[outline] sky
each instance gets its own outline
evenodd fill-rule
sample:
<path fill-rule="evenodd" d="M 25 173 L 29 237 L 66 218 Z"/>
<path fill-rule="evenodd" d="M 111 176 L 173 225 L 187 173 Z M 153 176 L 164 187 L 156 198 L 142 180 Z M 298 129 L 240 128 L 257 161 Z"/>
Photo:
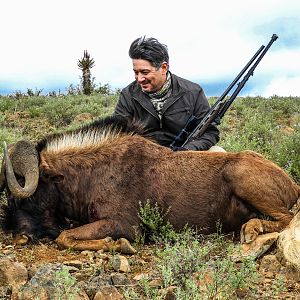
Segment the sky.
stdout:
<path fill-rule="evenodd" d="M 300 96 L 300 0 L 211 0 L 207 1 L 197 0 L 154 0 L 150 1 L 124 0 L 11 0 L 0 2 L 1 17 L 0 22 L 1 33 L 0 60 L 0 95 L 12 94 L 16 91 L 38 90 L 43 89 L 43 94 L 53 90 L 64 92 L 70 84 L 79 85 L 81 72 L 77 66 L 77 60 L 83 57 L 84 50 L 88 50 L 96 65 L 91 70 L 96 84 L 109 84 L 112 89 L 122 88 L 134 80 L 131 60 L 128 55 L 128 50 L 132 41 L 140 36 L 154 37 L 168 46 L 170 61 L 170 72 L 200 84 L 208 96 L 216 96 L 221 95 L 262 44 L 267 45 L 274 33 L 279 37 L 273 44 L 249 79 L 240 95 L 270 97 L 274 95 L 283 96 Z"/>

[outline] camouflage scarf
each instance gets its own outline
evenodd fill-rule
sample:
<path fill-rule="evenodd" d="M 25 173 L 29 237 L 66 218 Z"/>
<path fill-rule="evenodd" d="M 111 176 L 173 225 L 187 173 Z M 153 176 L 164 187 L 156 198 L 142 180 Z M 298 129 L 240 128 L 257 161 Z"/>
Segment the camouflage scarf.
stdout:
<path fill-rule="evenodd" d="M 160 119 L 161 117 L 161 113 L 163 106 L 168 98 L 170 97 L 172 91 L 171 80 L 171 76 L 169 72 L 168 71 L 166 81 L 160 90 L 154 93 L 148 93 L 148 95 L 159 117 Z"/>

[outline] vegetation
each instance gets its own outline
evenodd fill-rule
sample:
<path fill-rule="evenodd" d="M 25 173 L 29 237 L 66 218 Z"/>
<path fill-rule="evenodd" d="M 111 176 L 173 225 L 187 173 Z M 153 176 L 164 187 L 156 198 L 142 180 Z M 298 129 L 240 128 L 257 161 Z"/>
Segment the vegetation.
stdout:
<path fill-rule="evenodd" d="M 54 281 L 53 283 L 56 289 L 56 293 L 58 293 L 54 296 L 59 300 L 74 300 L 78 292 L 78 287 L 76 287 L 76 278 L 72 277 L 69 271 L 68 267 L 64 266 L 61 269 L 56 271 L 54 275 Z"/>
<path fill-rule="evenodd" d="M 85 95 L 89 95 L 92 93 L 93 89 L 91 74 L 91 70 L 90 69 L 94 67 L 95 63 L 94 59 L 92 58 L 90 58 L 90 54 L 85 50 L 84 53 L 84 57 L 79 60 L 78 61 L 78 66 L 79 68 L 82 72 L 81 82 L 82 84 L 82 90 Z"/>
<path fill-rule="evenodd" d="M 257 292 L 262 280 L 256 269 L 256 262 L 250 258 L 245 258 L 237 262 L 234 258 L 238 248 L 234 247 L 233 238 L 219 234 L 204 237 L 187 228 L 179 233 L 175 233 L 171 225 L 163 222 L 169 211 L 160 211 L 158 206 L 148 201 L 145 205 L 140 207 L 139 215 L 144 228 L 144 234 L 138 242 L 140 247 L 144 247 L 145 239 L 149 239 L 155 246 L 155 263 L 152 267 L 151 276 L 146 276 L 135 286 L 124 287 L 123 292 L 126 299 L 165 299 L 171 288 L 173 294 L 179 299 L 273 299 L 285 289 L 282 279 L 274 279 L 263 296 Z M 270 98 L 252 97 L 238 98 L 222 120 L 220 145 L 228 151 L 239 151 L 247 149 L 259 152 L 276 163 L 300 183 L 300 99 L 296 97 L 279 97 L 275 96 Z M 39 91 L 29 91 L 25 94 L 19 93 L 12 96 L 0 96 L 0 158 L 3 152 L 2 140 L 11 143 L 23 138 L 35 141 L 48 133 L 69 129 L 81 125 L 77 120 L 76 116 L 86 112 L 94 119 L 110 115 L 113 111 L 118 98 L 118 92 L 112 92 L 107 84 L 94 90 L 90 95 L 84 95 L 81 90 L 70 86 L 68 94 L 56 94 L 45 96 L 40 95 Z M 58 275 L 58 281 L 70 295 L 74 292 L 72 279 L 65 271 Z M 210 99 L 211 103 L 216 99 Z"/>
<path fill-rule="evenodd" d="M 275 96 L 270 98 L 255 97 L 237 98 L 222 120 L 221 128 L 221 138 L 219 145 L 230 151 L 252 150 L 260 153 L 275 162 L 284 169 L 296 180 L 300 181 L 300 97 L 279 97 Z M 74 87 L 70 87 L 67 95 L 63 94 L 52 96 L 38 96 L 38 91 L 31 96 L 32 92 L 25 94 L 12 95 L 5 97 L 0 95 L 0 139 L 8 142 L 14 142 L 22 137 L 35 140 L 47 133 L 80 125 L 73 121 L 76 116 L 82 113 L 88 113 L 94 118 L 106 117 L 112 113 L 118 98 L 118 91 L 112 91 L 108 85 L 98 86 L 91 95 L 85 95 Z M 210 99 L 212 103 L 216 99 Z M 0 152 L 2 148 L 0 143 Z"/>
<path fill-rule="evenodd" d="M 176 299 L 193 299 L 197 300 L 212 299 L 257 299 L 257 291 L 263 279 L 258 272 L 254 258 L 241 256 L 239 246 L 235 246 L 230 237 L 218 233 L 207 236 L 200 235 L 195 231 L 187 227 L 179 233 L 175 232 L 170 224 L 163 222 L 163 214 L 159 213 L 158 206 L 155 204 L 151 206 L 149 200 L 144 206 L 140 206 L 140 217 L 141 221 L 145 226 L 145 230 L 149 233 L 152 228 L 152 233 L 157 247 L 155 251 L 156 259 L 155 271 L 150 276 L 142 278 L 137 287 L 128 287 L 123 289 L 123 293 L 126 299 L 169 299 L 167 296 L 171 292 Z M 262 298 L 275 297 L 282 292 L 286 290 L 282 278 L 277 279 Z M 154 285 L 155 279 L 160 283 Z M 171 239 L 163 238 L 161 237 L 171 237 Z M 235 259 L 239 256 L 239 260 Z"/>
<path fill-rule="evenodd" d="M 222 130 L 222 137 L 220 145 L 229 151 L 253 150 L 262 154 L 267 158 L 273 161 L 283 168 L 296 180 L 300 181 L 300 98 L 296 97 L 288 97 L 284 98 L 275 96 L 267 99 L 259 97 L 252 98 L 250 97 L 238 99 L 231 109 L 227 113 L 222 121 L 221 132 Z"/>

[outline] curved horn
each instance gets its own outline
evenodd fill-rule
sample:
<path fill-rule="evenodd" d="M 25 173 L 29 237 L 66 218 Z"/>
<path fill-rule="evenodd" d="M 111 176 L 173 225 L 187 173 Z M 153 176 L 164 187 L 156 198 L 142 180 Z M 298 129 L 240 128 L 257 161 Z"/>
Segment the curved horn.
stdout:
<path fill-rule="evenodd" d="M 5 163 L 6 179 L 8 187 L 13 196 L 21 198 L 26 198 L 32 195 L 35 191 L 37 187 L 38 183 L 39 175 L 38 160 L 38 156 L 37 152 L 35 148 L 32 144 L 27 141 L 19 141 L 8 151 L 5 141 L 4 144 L 4 159 Z M 25 178 L 25 183 L 24 187 L 20 186 L 20 185 L 16 179 L 15 173 Z M 10 152 L 10 157 L 8 153 L 8 152 Z"/>
<path fill-rule="evenodd" d="M 0 193 L 4 190 L 5 186 L 5 171 L 4 162 L 4 158 L 2 161 L 0 176 Z"/>

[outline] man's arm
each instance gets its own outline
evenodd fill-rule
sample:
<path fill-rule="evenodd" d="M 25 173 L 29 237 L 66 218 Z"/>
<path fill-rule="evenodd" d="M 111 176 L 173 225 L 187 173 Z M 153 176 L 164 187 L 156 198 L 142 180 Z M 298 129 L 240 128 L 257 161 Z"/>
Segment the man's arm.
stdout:
<path fill-rule="evenodd" d="M 133 115 L 132 114 L 132 109 L 130 109 L 130 105 L 129 105 L 128 101 L 124 95 L 125 94 L 121 92 L 119 98 L 119 99 L 115 108 L 115 110 L 113 114 L 114 115 L 122 116 L 129 119 L 132 119 Z"/>

